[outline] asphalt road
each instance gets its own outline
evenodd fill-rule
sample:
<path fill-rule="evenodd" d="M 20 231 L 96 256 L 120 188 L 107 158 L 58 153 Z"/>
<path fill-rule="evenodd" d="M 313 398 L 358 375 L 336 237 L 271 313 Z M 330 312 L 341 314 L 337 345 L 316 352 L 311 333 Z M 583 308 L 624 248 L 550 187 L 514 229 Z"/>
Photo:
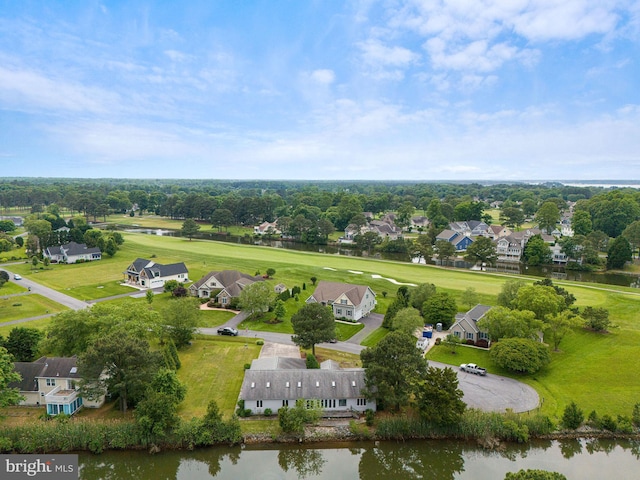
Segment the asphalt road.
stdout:
<path fill-rule="evenodd" d="M 489 411 L 503 412 L 509 409 L 515 412 L 525 412 L 535 409 L 539 404 L 539 397 L 536 391 L 527 385 L 512 379 L 489 374 L 483 377 L 458 371 L 458 367 L 429 361 L 429 365 L 441 368 L 450 367 L 458 372 L 459 386 L 464 394 L 463 400 L 469 407 Z M 31 288 L 30 292 L 15 295 L 39 294 L 67 307 L 76 310 L 86 308 L 92 304 L 74 298 L 42 285 L 30 279 L 14 280 L 12 271 L 2 268 L 10 274 L 10 281 L 15 282 L 27 288 Z M 378 314 L 372 314 L 363 320 L 366 327 L 346 342 L 324 343 L 318 345 L 325 348 L 355 354 L 359 354 L 365 347 L 359 344 L 367 335 L 381 325 L 383 316 Z M 256 339 L 260 338 L 267 342 L 279 343 L 293 345 L 290 334 L 285 334 L 260 331 L 240 330 L 240 336 Z M 246 317 L 246 313 L 241 312 L 224 325 L 236 328 Z M 217 335 L 217 328 L 200 328 L 200 333 L 208 335 Z M 47 316 L 43 316 L 7 322 L 1 325 L 8 325 L 26 322 Z M 140 291 L 132 293 L 119 296 L 139 295 Z"/>

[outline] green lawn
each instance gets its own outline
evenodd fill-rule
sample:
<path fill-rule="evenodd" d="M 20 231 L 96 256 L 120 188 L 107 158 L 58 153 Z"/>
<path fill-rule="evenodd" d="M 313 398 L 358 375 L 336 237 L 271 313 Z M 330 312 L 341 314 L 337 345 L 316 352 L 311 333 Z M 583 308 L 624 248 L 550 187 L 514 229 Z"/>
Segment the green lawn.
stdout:
<path fill-rule="evenodd" d="M 0 289 L 0 296 L 13 295 L 13 294 L 22 293 L 27 291 L 27 289 L 21 286 L 19 282 L 13 282 L 9 281 L 4 283 Z"/>
<path fill-rule="evenodd" d="M 188 386 L 187 395 L 180 407 L 180 414 L 185 418 L 205 415 L 208 401 L 215 400 L 220 408 L 221 412 L 228 416 L 234 412 L 244 374 L 244 365 L 258 357 L 261 348 L 253 340 L 248 342 L 242 337 L 233 338 L 225 337 L 200 337 L 189 347 L 179 351 L 182 367 L 178 372 L 178 378 Z"/>
<path fill-rule="evenodd" d="M 48 326 L 51 320 L 50 321 L 50 317 L 46 318 L 17 324 L 5 325 L 4 326 L 0 325 L 0 336 L 7 338 L 11 330 L 16 327 L 20 327 L 37 328 L 43 330 Z"/>
<path fill-rule="evenodd" d="M 336 332 L 336 336 L 337 340 L 342 341 L 346 341 L 365 327 L 363 323 L 348 324 L 340 322 L 336 322 L 335 325 Z"/>
<path fill-rule="evenodd" d="M 390 331 L 386 328 L 380 327 L 375 330 L 366 337 L 360 344 L 367 347 L 372 347 L 378 344 Z"/>
<path fill-rule="evenodd" d="M 273 248 L 137 234 L 125 234 L 125 244 L 113 258 L 77 265 L 55 265 L 49 270 L 31 273 L 29 265 L 17 265 L 14 270 L 26 277 L 32 274 L 34 279 L 59 291 L 70 291 L 83 296 L 104 295 L 111 282 L 118 282 L 129 263 L 138 257 L 151 258 L 160 263 L 186 262 L 192 281 L 212 270 L 235 269 L 251 274 L 271 268 L 277 270 L 271 284 L 282 282 L 290 288 L 297 285 L 303 288 L 298 300 L 292 299 L 286 302 L 287 316 L 282 323 L 248 322 L 239 327 L 292 334 L 289 318 L 314 290 L 310 278 L 368 285 L 379 294 L 377 312 L 383 313 L 395 295 L 398 286 L 389 280 L 371 277 L 375 274 L 400 282 L 417 284 L 427 282 L 435 284 L 439 290 L 452 293 L 459 302 L 459 309 L 464 310 L 462 295 L 465 289 L 473 287 L 483 303 L 494 304 L 503 282 L 512 277 L 502 274 L 472 272 L 381 260 L 291 251 Z M 609 309 L 612 322 L 618 327 L 606 336 L 578 330 L 560 344 L 561 352 L 553 354 L 553 363 L 534 377 L 520 378 L 535 387 L 544 399 L 544 412 L 558 416 L 567 403 L 574 399 L 584 410 L 596 409 L 603 413 L 630 415 L 632 406 L 640 397 L 640 385 L 633 360 L 640 355 L 640 325 L 637 313 L 640 309 L 640 296 L 638 290 L 624 287 L 556 281 L 576 296 L 578 306 L 600 306 Z M 242 375 L 240 370 L 234 387 L 237 394 Z M 492 371 L 492 367 L 486 359 L 480 362 Z M 364 342 L 376 342 L 375 333 Z M 531 281 L 538 279 L 519 276 L 515 278 Z M 152 306 L 159 307 L 162 301 L 159 297 Z M 194 378 L 192 388 L 202 388 Z M 206 409 L 206 401 L 197 408 Z M 429 355 L 439 355 L 437 349 Z M 385 299 L 381 292 L 389 292 Z M 246 362 L 238 360 L 240 366 Z M 217 317 L 212 324 L 221 320 Z"/>
<path fill-rule="evenodd" d="M 56 313 L 67 309 L 63 306 L 49 299 L 36 294 L 23 295 L 8 297 L 0 297 L 0 323 L 43 315 L 50 313 Z"/>
<path fill-rule="evenodd" d="M 201 310 L 201 326 L 211 328 L 220 326 L 227 322 L 236 315 L 235 312 L 230 311 L 212 310 Z"/>

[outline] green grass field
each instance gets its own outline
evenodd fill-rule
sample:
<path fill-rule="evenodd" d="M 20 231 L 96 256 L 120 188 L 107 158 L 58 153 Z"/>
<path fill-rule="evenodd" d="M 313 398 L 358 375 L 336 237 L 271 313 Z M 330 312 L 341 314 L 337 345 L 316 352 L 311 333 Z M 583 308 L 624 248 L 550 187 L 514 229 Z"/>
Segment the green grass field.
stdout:
<path fill-rule="evenodd" d="M 28 295 L 23 295 L 7 297 L 0 297 L 0 324 L 5 322 L 44 315 L 48 313 L 56 313 L 64 310 L 67 308 L 49 299 L 36 294 L 30 294 Z M 31 326 L 29 322 L 24 324 Z"/>
<path fill-rule="evenodd" d="M 69 292 L 82 297 L 112 294 L 112 286 L 122 278 L 122 273 L 136 257 L 152 258 L 159 263 L 186 262 L 191 280 L 196 280 L 211 270 L 235 269 L 251 274 L 271 268 L 275 269 L 274 284 L 281 282 L 289 287 L 306 285 L 297 302 L 293 299 L 286 302 L 287 314 L 284 322 L 272 325 L 261 322 L 243 324 L 240 328 L 291 333 L 290 317 L 312 292 L 311 276 L 321 280 L 366 284 L 379 294 L 377 312 L 383 313 L 393 298 L 398 287 L 395 281 L 416 284 L 427 282 L 435 284 L 439 290 L 452 293 L 464 311 L 462 293 L 468 288 L 473 287 L 483 303 L 494 304 L 503 283 L 511 277 L 506 275 L 465 271 L 380 260 L 291 251 L 273 248 L 137 234 L 125 234 L 125 244 L 113 258 L 79 265 L 55 265 L 50 269 L 31 274 L 29 265 L 18 265 L 14 270 L 26 277 L 32 275 L 35 280 L 60 291 Z M 543 410 L 550 415 L 560 416 L 566 404 L 573 400 L 586 411 L 594 409 L 601 413 L 630 415 L 632 407 L 640 397 L 640 383 L 637 378 L 634 360 L 640 353 L 639 292 L 631 288 L 564 281 L 556 281 L 576 296 L 578 306 L 600 306 L 609 309 L 611 321 L 617 326 L 610 334 L 601 335 L 577 329 L 560 344 L 560 353 L 552 353 L 552 364 L 534 376 L 519 378 L 535 387 L 544 399 Z M 181 373 L 191 388 L 202 389 L 198 379 L 200 366 L 194 359 Z M 244 343 L 226 342 L 223 356 L 235 357 L 238 365 L 243 366 Z M 207 382 L 231 382 L 236 396 L 242 377 L 241 370 L 236 372 L 237 379 L 226 378 L 227 373 L 210 373 Z M 436 349 L 429 353 L 430 358 L 456 364 L 466 362 L 462 347 L 456 356 L 447 361 L 438 357 L 447 355 Z M 473 360 L 496 373 L 486 357 Z M 373 345 L 383 333 L 375 332 L 364 341 Z M 186 413 L 191 407 L 205 410 L 206 404 L 182 407 Z M 216 317 L 210 321 L 213 326 L 223 319 Z M 158 298 L 153 307 L 161 305 L 162 300 Z M 226 383 L 220 383 L 219 389 L 227 389 Z M 226 412 L 234 407 L 227 401 Z M 387 299 L 380 294 L 388 291 Z M 372 274 L 388 278 L 373 278 Z M 516 277 L 530 281 L 534 278 Z M 211 353 L 219 351 L 211 346 Z"/>
<path fill-rule="evenodd" d="M 389 329 L 380 327 L 368 335 L 360 344 L 367 347 L 372 347 L 376 345 L 389 333 Z"/>
<path fill-rule="evenodd" d="M 207 405 L 210 400 L 215 400 L 222 412 L 226 415 L 230 415 L 234 412 L 244 373 L 244 365 L 259 356 L 260 348 L 253 339 L 249 341 L 241 337 L 201 337 L 189 347 L 179 351 L 182 367 L 178 372 L 178 378 L 187 385 L 187 395 L 178 412 L 185 418 L 190 418 L 194 416 L 202 416 L 206 413 Z"/>

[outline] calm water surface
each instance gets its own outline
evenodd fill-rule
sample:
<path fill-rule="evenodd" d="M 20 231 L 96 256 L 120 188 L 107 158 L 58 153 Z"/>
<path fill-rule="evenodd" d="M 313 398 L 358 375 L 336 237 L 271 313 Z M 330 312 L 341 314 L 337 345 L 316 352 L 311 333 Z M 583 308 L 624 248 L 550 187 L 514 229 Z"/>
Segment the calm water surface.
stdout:
<path fill-rule="evenodd" d="M 281 479 L 428 479 L 440 480 L 451 479 L 502 480 L 507 472 L 514 472 L 523 469 L 541 469 L 561 472 L 570 480 L 592 480 L 601 479 L 630 480 L 640 478 L 640 442 L 599 440 L 539 441 L 527 446 L 510 446 L 499 452 L 479 449 L 474 444 L 446 441 L 382 442 L 377 446 L 369 442 L 308 447 L 290 446 L 233 448 L 221 447 L 188 452 L 167 452 L 154 455 L 138 452 L 111 452 L 100 455 L 80 454 L 81 479 L 91 480 L 102 479 L 117 480 L 124 479 L 153 480 L 258 479 L 262 480 Z"/>

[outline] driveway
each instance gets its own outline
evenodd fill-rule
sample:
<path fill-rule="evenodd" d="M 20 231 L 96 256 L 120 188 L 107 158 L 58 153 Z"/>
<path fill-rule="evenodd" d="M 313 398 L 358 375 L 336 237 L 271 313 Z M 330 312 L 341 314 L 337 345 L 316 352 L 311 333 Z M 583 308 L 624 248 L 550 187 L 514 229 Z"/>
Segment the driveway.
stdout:
<path fill-rule="evenodd" d="M 458 371 L 458 367 L 429 361 L 429 365 L 440 368 L 448 366 L 457 370 L 460 388 L 464 394 L 463 400 L 469 407 L 489 411 L 503 412 L 508 409 L 518 412 L 524 412 L 535 409 L 539 403 L 539 398 L 537 392 L 529 386 L 515 380 L 494 375 L 489 375 L 482 377 Z M 377 314 L 371 314 L 363 320 L 365 328 L 345 342 L 318 344 L 324 348 L 358 355 L 365 347 L 359 344 L 368 335 L 382 325 L 383 315 Z M 31 291 L 15 295 L 23 295 L 36 293 L 51 299 L 74 310 L 86 308 L 91 304 L 74 298 L 44 286 L 30 279 L 14 280 L 13 273 L 5 269 L 10 274 L 10 280 L 27 288 L 31 287 Z M 289 334 L 247 330 L 240 330 L 239 336 L 256 339 L 262 339 L 266 342 L 273 344 L 271 348 L 277 349 L 279 344 L 290 346 L 294 344 Z M 241 312 L 223 325 L 236 328 L 246 317 L 246 313 Z M 206 335 L 217 335 L 217 328 L 200 328 L 199 332 Z M 7 322 L 1 325 L 7 325 L 26 322 L 38 318 L 44 318 L 49 315 Z M 117 295 L 117 297 L 139 294 L 138 291 L 130 294 Z"/>

